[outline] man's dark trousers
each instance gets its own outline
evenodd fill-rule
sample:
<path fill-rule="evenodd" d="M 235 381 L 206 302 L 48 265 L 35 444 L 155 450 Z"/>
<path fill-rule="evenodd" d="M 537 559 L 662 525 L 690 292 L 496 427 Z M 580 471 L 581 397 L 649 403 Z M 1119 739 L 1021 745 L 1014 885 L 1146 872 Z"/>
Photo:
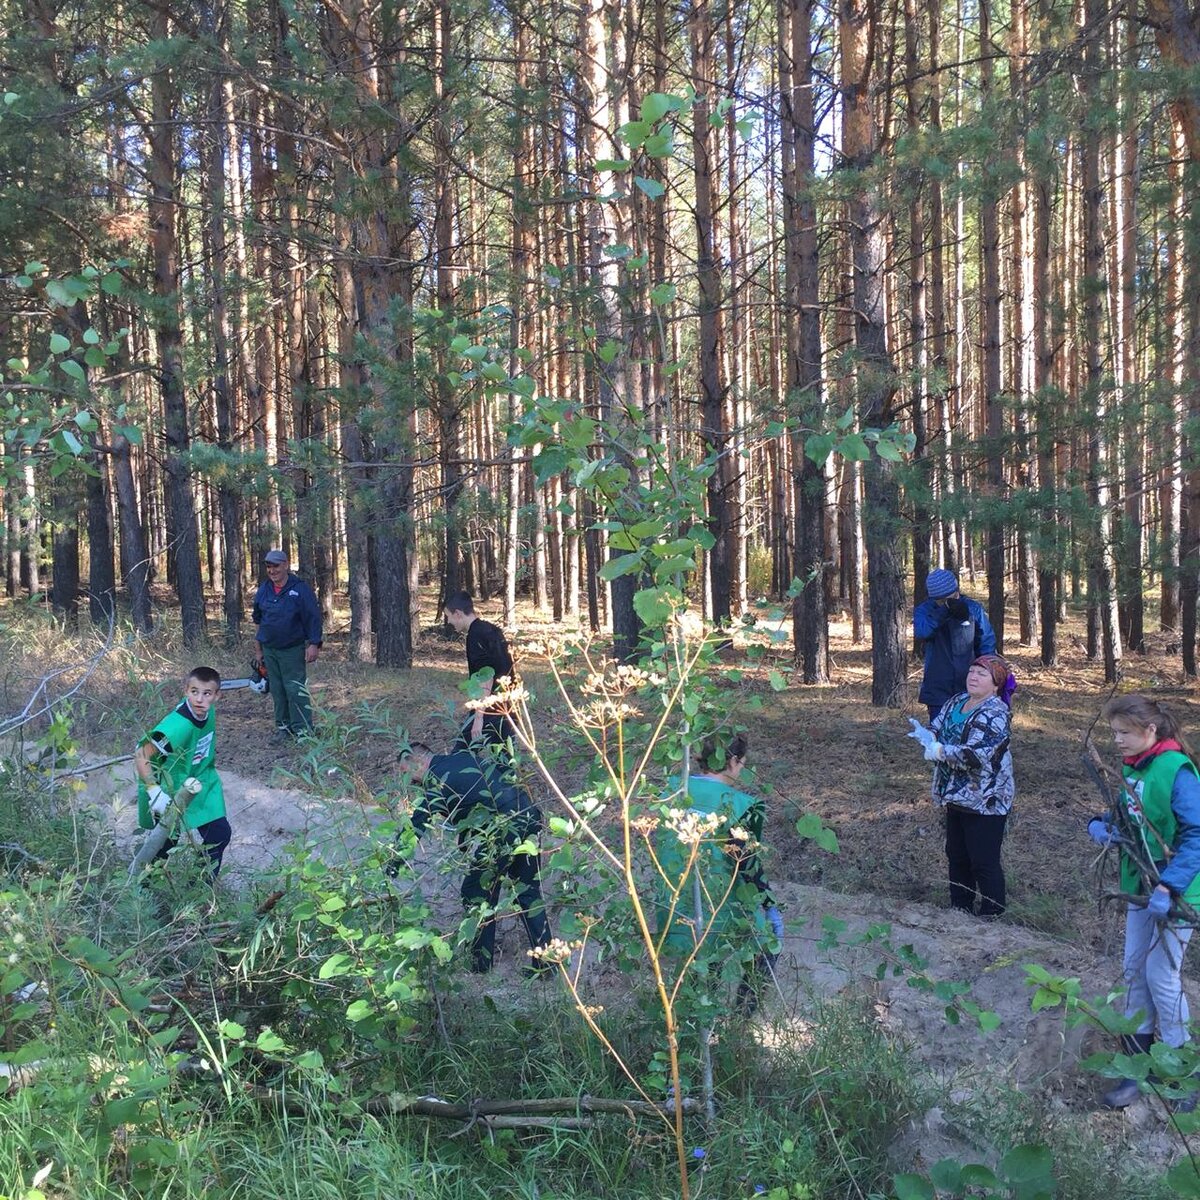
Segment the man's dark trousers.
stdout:
<path fill-rule="evenodd" d="M 510 834 L 481 839 L 474 844 L 470 866 L 462 881 L 461 894 L 465 909 L 471 909 L 485 903 L 494 909 L 505 879 L 512 881 L 516 890 L 516 900 L 531 949 L 547 944 L 551 937 L 539 880 L 539 858 L 537 854 L 512 854 L 511 849 L 517 845 L 519 835 Z M 471 946 L 471 967 L 475 972 L 486 972 L 492 966 L 496 932 L 495 917 L 488 917 L 481 925 Z M 536 831 L 530 833 L 536 840 Z"/>
<path fill-rule="evenodd" d="M 281 649 L 263 645 L 263 658 L 268 677 L 270 693 L 273 699 L 276 725 L 298 735 L 311 731 L 313 725 L 310 700 L 306 680 L 305 643 L 301 642 L 293 646 Z"/>

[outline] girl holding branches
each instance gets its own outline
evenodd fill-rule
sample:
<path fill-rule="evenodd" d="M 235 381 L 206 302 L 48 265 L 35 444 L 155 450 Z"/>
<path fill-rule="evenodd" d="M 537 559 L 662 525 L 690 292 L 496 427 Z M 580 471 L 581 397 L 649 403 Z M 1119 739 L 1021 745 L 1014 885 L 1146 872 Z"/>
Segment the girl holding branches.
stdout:
<path fill-rule="evenodd" d="M 1175 717 L 1162 703 L 1146 695 L 1132 694 L 1112 699 L 1103 710 L 1123 761 L 1124 788 L 1115 813 L 1089 821 L 1088 835 L 1101 846 L 1120 845 L 1121 891 L 1131 897 L 1127 908 L 1123 972 L 1126 985 L 1125 1016 L 1141 1018 L 1136 1032 L 1122 1037 L 1126 1054 L 1148 1053 L 1155 1036 L 1175 1049 L 1187 1043 L 1189 1012 L 1181 981 L 1182 962 L 1194 926 L 1180 921 L 1179 900 L 1194 908 L 1200 905 L 1200 773 Z M 1123 1079 L 1102 1098 L 1107 1108 L 1124 1108 L 1136 1101 L 1140 1089 L 1136 1079 Z M 1174 1111 L 1190 1111 L 1196 1106 L 1197 1092 L 1173 1103 Z"/>

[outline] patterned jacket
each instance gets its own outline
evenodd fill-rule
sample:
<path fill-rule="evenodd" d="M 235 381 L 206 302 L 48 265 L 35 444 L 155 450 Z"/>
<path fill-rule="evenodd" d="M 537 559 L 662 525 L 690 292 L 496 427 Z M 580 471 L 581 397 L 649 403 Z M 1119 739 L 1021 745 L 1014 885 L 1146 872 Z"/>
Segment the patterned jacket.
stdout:
<path fill-rule="evenodd" d="M 1011 714 L 1007 705 L 997 697 L 989 697 L 967 715 L 964 724 L 956 726 L 947 720 L 954 706 L 968 697 L 963 693 L 946 702 L 930 724 L 944 748 L 945 760 L 936 764 L 933 779 L 933 800 L 940 805 L 951 805 L 988 815 L 1006 815 L 1011 809 L 1015 793 L 1011 751 Z"/>

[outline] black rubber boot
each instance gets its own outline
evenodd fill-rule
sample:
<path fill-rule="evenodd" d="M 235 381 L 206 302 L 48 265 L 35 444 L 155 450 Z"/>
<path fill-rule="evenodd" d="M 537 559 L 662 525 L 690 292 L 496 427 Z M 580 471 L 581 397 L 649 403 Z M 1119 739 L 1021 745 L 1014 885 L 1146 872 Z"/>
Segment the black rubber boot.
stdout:
<path fill-rule="evenodd" d="M 1109 1109 L 1120 1110 L 1130 1106 L 1138 1099 L 1141 1093 L 1139 1081 L 1129 1078 L 1119 1080 L 1102 1098 L 1102 1103 Z M 1138 1033 L 1133 1035 L 1121 1035 L 1122 1051 L 1129 1056 L 1148 1053 L 1154 1040 L 1152 1033 Z"/>

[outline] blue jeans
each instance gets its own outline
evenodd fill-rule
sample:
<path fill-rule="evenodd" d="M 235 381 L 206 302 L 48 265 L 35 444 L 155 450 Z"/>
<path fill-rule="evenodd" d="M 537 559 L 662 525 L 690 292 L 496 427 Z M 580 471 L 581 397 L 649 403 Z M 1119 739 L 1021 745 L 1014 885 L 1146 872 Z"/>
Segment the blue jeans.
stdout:
<path fill-rule="evenodd" d="M 1190 927 L 1158 924 L 1143 908 L 1131 906 L 1127 909 L 1124 957 L 1124 976 L 1126 987 L 1125 1016 L 1143 1015 L 1138 1033 L 1158 1033 L 1161 1042 L 1176 1049 L 1187 1041 L 1188 1003 L 1180 982 L 1183 956 L 1193 931 Z"/>

